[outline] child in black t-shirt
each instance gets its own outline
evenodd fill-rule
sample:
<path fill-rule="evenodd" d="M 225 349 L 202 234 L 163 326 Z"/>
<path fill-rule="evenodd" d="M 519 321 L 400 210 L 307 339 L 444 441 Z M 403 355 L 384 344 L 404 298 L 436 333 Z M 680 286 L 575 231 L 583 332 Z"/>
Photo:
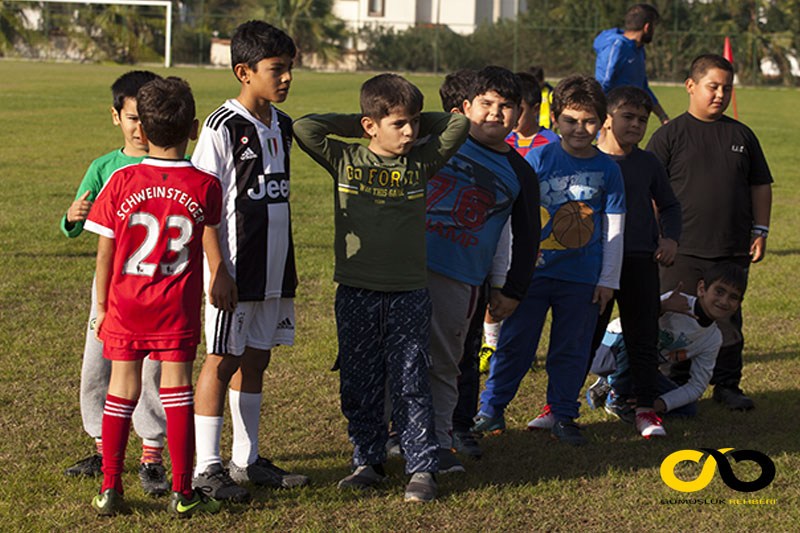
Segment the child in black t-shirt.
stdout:
<path fill-rule="evenodd" d="M 681 247 L 672 268 L 661 270 L 661 290 L 673 289 L 680 281 L 687 288 L 694 288 L 705 269 L 718 262 L 730 261 L 744 268 L 764 258 L 770 217 L 772 177 L 757 138 L 748 127 L 735 120 L 723 115 L 731 99 L 734 72 L 731 64 L 720 55 L 704 54 L 694 60 L 685 86 L 690 98 L 688 111 L 655 132 L 647 147 L 664 163 L 672 186 L 682 206 L 682 234 Z M 741 310 L 719 324 L 723 334 L 723 344 L 718 356 L 711 383 L 715 385 L 714 399 L 734 410 L 751 410 L 755 403 L 740 390 L 743 342 Z M 688 378 L 684 373 L 671 376 L 677 383 Z"/>
<path fill-rule="evenodd" d="M 621 86 L 610 91 L 607 96 L 608 114 L 602 130 L 598 148 L 614 159 L 621 168 L 625 187 L 626 207 L 624 250 L 619 289 L 613 293 L 618 304 L 629 357 L 635 403 L 635 422 L 637 430 L 645 437 L 666 435 L 665 431 L 653 409 L 657 394 L 657 379 L 658 365 L 657 352 L 658 320 L 660 312 L 658 265 L 670 266 L 675 257 L 681 230 L 680 205 L 671 188 L 663 164 L 652 154 L 641 150 L 637 146 L 644 136 L 653 103 L 646 91 L 632 86 Z M 595 352 L 603 338 L 613 307 L 612 301 L 597 321 L 591 353 Z M 594 409 L 606 395 L 609 384 L 601 377 L 587 392 L 587 402 Z M 634 406 L 623 402 L 609 402 L 607 408 L 614 413 L 618 410 L 632 411 Z M 654 216 L 653 203 L 658 207 L 658 219 Z"/>

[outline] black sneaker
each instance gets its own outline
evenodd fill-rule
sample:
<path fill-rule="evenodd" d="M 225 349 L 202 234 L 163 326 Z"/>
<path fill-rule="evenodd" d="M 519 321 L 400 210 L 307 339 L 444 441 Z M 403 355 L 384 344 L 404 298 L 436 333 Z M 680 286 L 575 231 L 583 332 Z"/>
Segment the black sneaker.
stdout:
<path fill-rule="evenodd" d="M 464 472 L 466 467 L 459 461 L 454 452 L 450 449 L 440 447 L 437 450 L 437 454 L 439 462 L 438 473 L 443 474 L 457 472 Z"/>
<path fill-rule="evenodd" d="M 361 465 L 356 467 L 353 472 L 338 482 L 337 487 L 340 489 L 356 489 L 365 490 L 383 481 L 386 477 L 385 472 L 382 465 L 378 464 L 376 465 Z"/>
<path fill-rule="evenodd" d="M 153 496 L 165 495 L 171 489 L 171 485 L 167 477 L 166 470 L 162 464 L 158 463 L 140 463 L 138 472 L 144 493 Z"/>
<path fill-rule="evenodd" d="M 258 456 L 255 462 L 246 467 L 238 467 L 232 460 L 229 464 L 230 477 L 237 483 L 243 483 L 249 481 L 258 485 L 265 485 L 277 488 L 291 488 L 305 486 L 310 483 L 310 477 L 300 474 L 294 474 L 286 471 L 276 466 L 268 459 Z"/>
<path fill-rule="evenodd" d="M 192 483 L 193 488 L 201 491 L 206 495 L 216 500 L 229 500 L 233 502 L 246 502 L 250 500 L 250 493 L 244 488 L 238 485 L 231 477 L 228 471 L 220 463 L 216 463 L 209 466 L 204 472 L 200 473 L 193 478 Z"/>
<path fill-rule="evenodd" d="M 581 432 L 580 428 L 573 420 L 556 420 L 551 430 L 551 437 L 557 440 L 562 441 L 573 446 L 582 446 L 588 443 L 586 438 Z"/>
<path fill-rule="evenodd" d="M 455 452 L 477 459 L 482 458 L 482 451 L 477 441 L 476 435 L 469 431 L 462 432 L 453 431 L 453 443 Z"/>
<path fill-rule="evenodd" d="M 98 454 L 95 454 L 82 459 L 71 466 L 64 471 L 65 475 L 73 477 L 83 476 L 92 477 L 96 477 L 102 475 L 102 455 Z"/>
<path fill-rule="evenodd" d="M 587 403 L 591 409 L 595 409 L 604 404 L 611 389 L 610 385 L 605 377 L 598 377 L 595 383 L 588 388 L 586 393 Z"/>
<path fill-rule="evenodd" d="M 385 448 L 388 457 L 395 456 L 402 456 L 401 440 L 399 435 L 395 430 L 389 433 Z"/>
<path fill-rule="evenodd" d="M 634 403 L 629 402 L 624 398 L 616 395 L 613 391 L 610 391 L 606 400 L 604 408 L 606 412 L 615 416 L 625 423 L 633 425 L 635 423 L 636 415 Z"/>
<path fill-rule="evenodd" d="M 755 405 L 752 399 L 745 395 L 741 389 L 737 386 L 726 386 L 718 385 L 714 387 L 713 398 L 716 402 L 724 404 L 727 409 L 732 410 L 746 411 L 754 409 Z"/>

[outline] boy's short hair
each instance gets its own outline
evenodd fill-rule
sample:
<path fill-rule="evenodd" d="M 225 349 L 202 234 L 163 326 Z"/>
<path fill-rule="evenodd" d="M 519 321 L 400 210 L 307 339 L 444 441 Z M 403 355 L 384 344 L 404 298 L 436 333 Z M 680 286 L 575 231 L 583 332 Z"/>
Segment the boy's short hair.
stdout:
<path fill-rule="evenodd" d="M 534 76 L 539 84 L 542 85 L 544 82 L 544 71 L 542 66 L 538 65 L 533 65 L 528 68 L 528 73 Z"/>
<path fill-rule="evenodd" d="M 525 102 L 530 108 L 541 104 L 542 97 L 540 84 L 535 76 L 528 72 L 517 72 L 516 75 L 520 83 L 520 90 L 521 100 Z"/>
<path fill-rule="evenodd" d="M 470 88 L 477 71 L 470 69 L 461 69 L 447 75 L 439 90 L 439 93 L 444 111 L 449 112 L 454 108 L 456 108 L 463 113 L 463 102 L 469 98 Z"/>
<path fill-rule="evenodd" d="M 690 69 L 690 78 L 696 82 L 698 82 L 711 68 L 717 68 L 729 72 L 733 75 L 734 73 L 733 65 L 721 55 L 708 53 L 710 54 L 703 54 L 697 57 L 692 61 Z"/>
<path fill-rule="evenodd" d="M 297 51 L 294 41 L 283 31 L 268 23 L 258 20 L 250 20 L 238 26 L 231 40 L 230 46 L 232 67 L 234 71 L 237 64 L 246 64 L 251 69 L 255 71 L 259 62 L 266 58 L 285 56 L 294 57 Z"/>
<path fill-rule="evenodd" d="M 554 90 L 551 108 L 553 114 L 557 120 L 563 110 L 567 108 L 577 108 L 591 110 L 595 112 L 600 120 L 605 120 L 606 114 L 606 99 L 601 86 L 594 77 L 578 74 L 573 74 L 561 80 Z"/>
<path fill-rule="evenodd" d="M 627 31 L 635 31 L 642 30 L 646 23 L 655 23 L 660 19 L 660 15 L 655 7 L 651 5 L 642 3 L 634 5 L 626 12 L 624 20 L 624 29 Z"/>
<path fill-rule="evenodd" d="M 492 91 L 519 106 L 521 99 L 521 90 L 519 80 L 515 74 L 509 70 L 498 66 L 487 66 L 476 73 L 471 86 L 468 98 L 469 101 L 473 101 L 476 96 Z"/>
<path fill-rule="evenodd" d="M 739 291 L 743 297 L 747 286 L 747 273 L 745 269 L 735 263 L 724 261 L 725 262 L 715 263 L 703 272 L 703 283 L 707 291 L 713 283 L 719 281 L 724 283 Z"/>
<path fill-rule="evenodd" d="M 171 76 L 165 79 L 157 79 L 147 83 L 139 91 L 137 97 L 137 104 L 139 119 L 149 142 L 160 147 L 171 147 L 180 144 L 189 137 L 195 117 L 195 102 L 189 84 L 178 77 Z"/>
<path fill-rule="evenodd" d="M 112 84 L 111 88 L 113 100 L 113 106 L 117 113 L 121 112 L 126 98 L 131 98 L 136 99 L 139 89 L 147 83 L 155 79 L 160 79 L 161 77 L 153 72 L 141 70 L 137 70 L 127 72 L 121 76 Z"/>
<path fill-rule="evenodd" d="M 362 84 L 360 92 L 360 101 L 361 111 L 363 115 L 377 121 L 390 114 L 398 108 L 413 114 L 421 112 L 424 98 L 420 90 L 405 78 L 395 74 L 386 73 L 372 77 Z"/>
<path fill-rule="evenodd" d="M 644 108 L 649 115 L 653 108 L 653 103 L 649 94 L 642 89 L 634 86 L 627 85 L 617 87 L 613 89 L 606 95 L 607 107 L 607 112 L 612 113 L 623 106 L 628 106 L 640 108 Z"/>

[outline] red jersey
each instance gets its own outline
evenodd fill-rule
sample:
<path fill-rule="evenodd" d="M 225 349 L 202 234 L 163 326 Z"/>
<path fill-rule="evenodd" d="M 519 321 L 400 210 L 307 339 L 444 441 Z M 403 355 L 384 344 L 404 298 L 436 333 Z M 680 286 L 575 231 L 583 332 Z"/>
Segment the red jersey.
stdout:
<path fill-rule="evenodd" d="M 108 346 L 138 350 L 162 350 L 196 346 L 199 342 L 201 325 L 200 318 L 203 281 L 202 235 L 205 226 L 219 225 L 222 198 L 220 182 L 213 176 L 195 169 L 189 161 L 162 160 L 148 157 L 139 164 L 121 168 L 111 176 L 94 203 L 84 228 L 114 240 L 115 246 L 110 277 L 107 312 L 99 337 Z"/>

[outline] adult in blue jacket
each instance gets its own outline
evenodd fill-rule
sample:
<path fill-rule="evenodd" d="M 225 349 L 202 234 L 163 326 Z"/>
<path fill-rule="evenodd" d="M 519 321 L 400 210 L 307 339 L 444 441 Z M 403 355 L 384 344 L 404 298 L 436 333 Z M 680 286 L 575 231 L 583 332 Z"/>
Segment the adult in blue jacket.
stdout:
<path fill-rule="evenodd" d="M 636 4 L 627 11 L 624 21 L 624 29 L 614 28 L 603 31 L 595 38 L 593 46 L 597 54 L 595 73 L 595 77 L 601 85 L 605 93 L 618 86 L 631 85 L 641 88 L 651 96 L 653 103 L 653 111 L 664 125 L 668 122 L 669 118 L 648 85 L 645 66 L 645 54 L 644 45 L 652 41 L 656 24 L 659 19 L 659 14 L 655 7 L 648 4 Z"/>

